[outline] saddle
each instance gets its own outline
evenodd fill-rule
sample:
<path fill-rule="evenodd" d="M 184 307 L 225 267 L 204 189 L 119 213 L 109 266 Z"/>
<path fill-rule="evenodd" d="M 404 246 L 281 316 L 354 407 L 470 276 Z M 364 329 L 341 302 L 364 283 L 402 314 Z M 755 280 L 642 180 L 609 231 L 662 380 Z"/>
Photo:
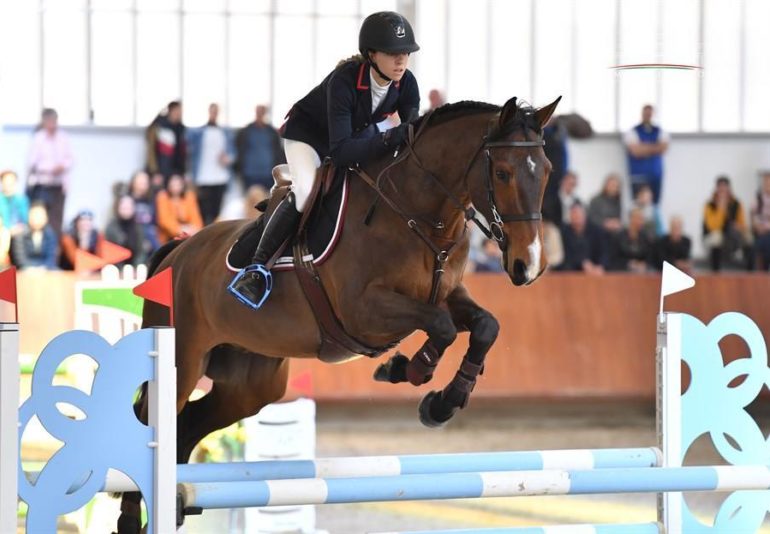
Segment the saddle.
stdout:
<path fill-rule="evenodd" d="M 330 257 L 341 235 L 347 205 L 349 177 L 345 169 L 336 169 L 327 159 L 319 170 L 295 237 L 284 244 L 266 266 L 275 270 L 294 270 L 304 294 L 313 312 L 321 334 L 321 344 L 319 348 L 319 360 L 330 363 L 338 363 L 360 356 L 377 357 L 393 346 L 374 348 L 365 345 L 346 333 L 332 307 L 317 268 Z M 271 197 L 263 208 L 265 212 L 256 221 L 246 226 L 228 253 L 226 261 L 228 269 L 235 272 L 249 264 L 271 213 L 290 190 L 291 180 L 287 165 L 278 165 L 273 170 L 274 186 L 271 190 Z"/>

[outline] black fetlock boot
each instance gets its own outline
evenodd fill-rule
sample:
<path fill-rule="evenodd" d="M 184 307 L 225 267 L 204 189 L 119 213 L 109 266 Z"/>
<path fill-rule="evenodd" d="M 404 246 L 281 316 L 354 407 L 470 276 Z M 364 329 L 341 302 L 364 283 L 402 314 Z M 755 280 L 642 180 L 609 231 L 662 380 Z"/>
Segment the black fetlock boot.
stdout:
<path fill-rule="evenodd" d="M 259 309 L 264 303 L 272 290 L 272 276 L 266 265 L 282 244 L 294 234 L 300 221 L 302 214 L 296 208 L 294 194 L 290 192 L 278 205 L 269 220 L 252 259 L 252 265 L 247 266 L 239 272 L 228 287 L 228 291 L 236 297 L 239 301 L 253 309 Z"/>

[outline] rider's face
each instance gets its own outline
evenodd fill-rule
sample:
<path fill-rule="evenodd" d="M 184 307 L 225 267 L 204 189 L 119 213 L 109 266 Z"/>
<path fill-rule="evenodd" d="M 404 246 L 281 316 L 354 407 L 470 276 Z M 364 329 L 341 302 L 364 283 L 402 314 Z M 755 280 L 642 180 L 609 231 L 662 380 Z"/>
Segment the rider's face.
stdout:
<path fill-rule="evenodd" d="M 407 53 L 392 54 L 381 52 L 375 52 L 371 56 L 372 60 L 385 75 L 394 81 L 399 81 L 403 76 L 408 66 L 409 54 Z"/>

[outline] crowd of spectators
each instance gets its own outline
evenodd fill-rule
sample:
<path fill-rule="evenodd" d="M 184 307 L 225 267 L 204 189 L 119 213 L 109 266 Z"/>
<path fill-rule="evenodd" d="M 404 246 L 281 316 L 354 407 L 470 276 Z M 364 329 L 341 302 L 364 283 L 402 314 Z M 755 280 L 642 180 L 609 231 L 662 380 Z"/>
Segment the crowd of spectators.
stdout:
<path fill-rule="evenodd" d="M 593 275 L 600 275 L 611 271 L 640 273 L 661 270 L 664 260 L 687 272 L 693 272 L 692 238 L 684 234 L 684 220 L 676 214 L 665 225 L 660 215 L 659 206 L 664 174 L 663 157 L 669 146 L 670 136 L 653 122 L 654 108 L 648 105 L 642 109 L 642 121 L 622 137 L 627 158 L 628 194 L 624 195 L 620 171 L 607 176 L 600 191 L 588 200 L 578 196 L 578 174 L 570 168 L 567 140 L 574 128 L 574 118 L 556 116 L 544 129 L 545 151 L 553 166 L 543 199 L 544 241 L 545 254 L 552 269 L 564 271 L 578 271 Z M 748 209 L 734 194 L 728 176 L 717 176 L 712 196 L 705 200 L 702 218 L 702 242 L 706 251 L 705 268 L 715 272 L 726 268 L 744 270 L 770 270 L 770 170 L 762 173 L 762 183 Z M 473 251 L 471 269 L 479 271 L 490 271 L 489 265 L 499 256 L 493 247 L 485 242 Z M 624 198 L 629 199 L 628 206 L 624 206 Z"/>
<path fill-rule="evenodd" d="M 220 218 L 226 189 L 236 176 L 244 187 L 244 196 L 252 206 L 267 196 L 272 185 L 271 171 L 274 165 L 285 162 L 279 135 L 267 120 L 267 106 L 257 106 L 255 120 L 236 132 L 222 126 L 218 122 L 219 106 L 210 104 L 207 124 L 194 128 L 187 128 L 182 121 L 182 103 L 174 100 L 152 122 L 145 131 L 146 157 L 144 164 L 125 182 L 115 184 L 111 214 L 103 230 L 96 227 L 94 213 L 82 208 L 68 225 L 62 221 L 70 170 L 75 163 L 67 134 L 58 127 L 58 117 L 54 109 L 43 109 L 40 124 L 33 135 L 28 160 L 26 190 L 22 190 L 17 173 L 11 170 L 0 172 L 0 268 L 12 265 L 22 269 L 34 268 L 72 270 L 76 268 L 79 250 L 98 257 L 103 255 L 106 241 L 127 249 L 131 254 L 124 264 L 138 265 L 146 263 L 152 252 L 164 243 L 180 235 L 191 235 Z"/>
<path fill-rule="evenodd" d="M 218 104 L 209 105 L 207 124 L 192 128 L 184 126 L 182 102 L 173 101 L 145 128 L 146 160 L 128 180 L 115 185 L 112 213 L 103 230 L 96 227 L 94 213 L 84 208 L 65 226 L 63 209 L 74 159 L 67 134 L 59 128 L 56 110 L 44 109 L 30 145 L 25 191 L 21 189 L 19 177 L 12 169 L 0 172 L 0 268 L 13 264 L 20 268 L 75 269 L 79 250 L 100 257 L 105 240 L 130 250 L 131 256 L 124 263 L 143 264 L 160 245 L 182 234 L 191 235 L 220 218 L 226 189 L 237 179 L 247 205 L 252 206 L 270 194 L 272 167 L 285 161 L 278 132 L 269 124 L 267 106 L 256 106 L 254 120 L 236 131 L 220 125 Z M 600 191 L 588 200 L 578 195 L 578 173 L 570 167 L 567 138 L 590 136 L 590 124 L 575 114 L 556 117 L 544 128 L 545 151 L 553 167 L 543 198 L 544 252 L 552 269 L 598 275 L 612 271 L 644 272 L 659 270 L 665 260 L 688 272 L 693 270 L 692 238 L 684 234 L 684 220 L 675 214 L 665 226 L 658 210 L 663 180 L 663 157 L 670 143 L 668 134 L 652 122 L 654 108 L 645 105 L 641 122 L 623 136 L 627 159 L 628 186 L 619 172 L 608 174 Z M 770 170 L 762 174 L 762 184 L 748 208 L 733 194 L 729 176 L 717 176 L 713 194 L 704 202 L 701 239 L 706 251 L 705 267 L 717 272 L 723 268 L 770 270 Z M 480 272 L 501 272 L 501 253 L 496 241 L 476 238 L 471 253 L 470 269 Z M 443 103 L 441 92 L 433 90 L 430 99 L 431 109 Z"/>

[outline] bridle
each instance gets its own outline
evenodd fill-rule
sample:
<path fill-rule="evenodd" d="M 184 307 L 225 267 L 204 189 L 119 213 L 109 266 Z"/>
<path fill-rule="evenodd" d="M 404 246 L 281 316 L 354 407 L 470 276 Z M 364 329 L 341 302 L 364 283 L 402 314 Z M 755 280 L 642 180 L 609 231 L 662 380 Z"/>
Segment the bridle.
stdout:
<path fill-rule="evenodd" d="M 409 124 L 407 140 L 404 152 L 395 155 L 394 161 L 381 170 L 375 180 L 358 166 L 349 169 L 354 172 L 378 194 L 363 221 L 368 225 L 380 199 L 405 221 L 407 225 L 431 250 L 435 254 L 433 279 L 429 304 L 436 304 L 441 278 L 444 272 L 443 266 L 455 246 L 459 243 L 466 231 L 468 222 L 473 222 L 487 238 L 494 239 L 505 254 L 508 237 L 503 226 L 505 222 L 525 222 L 542 220 L 542 212 L 536 212 L 513 214 L 501 214 L 497 207 L 492 170 L 491 150 L 497 148 L 532 148 L 545 146 L 545 142 L 542 138 L 534 141 L 490 141 L 493 137 L 492 124 L 463 172 L 462 178 L 464 182 L 482 152 L 485 156 L 484 177 L 488 206 L 493 220 L 486 225 L 479 217 L 475 207 L 465 207 L 459 198 L 453 193 L 431 172 L 425 167 L 413 146 L 429 122 L 431 111 L 423 117 L 421 124 L 416 133 L 413 124 Z M 418 216 L 408 214 L 381 189 L 381 182 L 391 169 L 409 158 L 432 180 L 456 208 L 463 213 L 465 222 L 462 234 L 447 247 L 443 248 L 436 245 L 418 224 L 418 220 L 435 229 L 444 229 L 443 222 L 428 221 Z"/>

